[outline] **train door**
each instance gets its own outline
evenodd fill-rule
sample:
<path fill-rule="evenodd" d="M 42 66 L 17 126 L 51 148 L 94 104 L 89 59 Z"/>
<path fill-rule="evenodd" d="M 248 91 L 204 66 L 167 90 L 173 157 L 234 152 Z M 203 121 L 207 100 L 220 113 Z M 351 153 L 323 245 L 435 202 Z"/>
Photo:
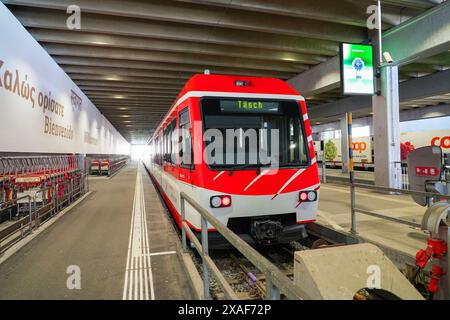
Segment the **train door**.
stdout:
<path fill-rule="evenodd" d="M 178 179 L 188 184 L 192 184 L 192 178 L 194 166 L 192 139 L 191 133 L 192 127 L 189 107 L 186 102 L 180 109 L 178 116 L 179 121 L 178 122 L 179 137 L 178 146 L 178 155 L 179 175 Z"/>
<path fill-rule="evenodd" d="M 175 182 L 171 181 L 177 178 L 177 167 L 175 155 L 176 153 L 176 147 L 175 143 L 176 131 L 177 126 L 176 122 L 177 118 L 175 114 L 163 130 L 163 146 L 162 179 L 162 187 L 164 191 L 173 202 L 174 186 Z"/>

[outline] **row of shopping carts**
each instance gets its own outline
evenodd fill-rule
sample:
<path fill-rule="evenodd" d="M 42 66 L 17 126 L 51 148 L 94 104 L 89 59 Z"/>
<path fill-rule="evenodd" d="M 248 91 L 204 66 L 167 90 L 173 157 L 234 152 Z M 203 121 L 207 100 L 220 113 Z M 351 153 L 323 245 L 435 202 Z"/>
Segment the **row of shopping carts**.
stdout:
<path fill-rule="evenodd" d="M 58 186 L 58 196 L 63 197 L 65 186 L 80 177 L 82 169 L 84 166 L 84 157 L 76 155 L 59 155 L 57 156 L 26 156 L 0 157 L 0 206 L 24 195 L 29 194 L 38 190 L 47 189 L 47 192 L 42 197 L 50 201 L 55 187 Z"/>
<path fill-rule="evenodd" d="M 18 238 L 24 235 L 25 227 L 30 232 L 44 220 L 55 214 L 86 191 L 85 169 L 85 159 L 84 155 L 70 155 L 28 156 L 0 156 L 0 252 Z"/>
<path fill-rule="evenodd" d="M 92 159 L 90 163 L 90 174 L 95 175 L 106 175 L 110 176 L 116 173 L 127 164 L 129 160 L 129 156 L 110 156 L 112 157 L 100 159 L 96 158 Z"/>

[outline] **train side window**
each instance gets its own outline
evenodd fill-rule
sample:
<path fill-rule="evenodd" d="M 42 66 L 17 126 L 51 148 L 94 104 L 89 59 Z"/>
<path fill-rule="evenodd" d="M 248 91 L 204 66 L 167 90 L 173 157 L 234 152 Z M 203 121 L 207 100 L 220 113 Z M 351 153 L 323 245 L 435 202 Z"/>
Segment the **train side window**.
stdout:
<path fill-rule="evenodd" d="M 157 136 L 153 143 L 153 151 L 154 153 L 153 162 L 158 165 L 162 165 L 161 150 L 161 140 L 159 136 Z"/>
<path fill-rule="evenodd" d="M 176 141 L 174 132 L 176 127 L 176 117 L 174 117 L 170 123 L 169 126 L 170 126 L 169 143 L 169 148 L 168 152 L 169 156 L 169 163 L 174 164 L 176 163 Z"/>
<path fill-rule="evenodd" d="M 162 146 L 162 158 L 163 162 L 167 162 L 168 158 L 167 156 L 168 152 L 168 144 L 169 128 L 170 127 L 166 126 L 163 131 Z"/>
<path fill-rule="evenodd" d="M 190 132 L 191 124 L 189 115 L 189 107 L 185 107 L 179 114 L 179 157 L 180 167 L 187 168 L 193 168 L 193 157 L 192 138 Z"/>
<path fill-rule="evenodd" d="M 164 161 L 173 164 L 175 164 L 175 145 L 174 134 L 173 134 L 176 127 L 176 118 L 174 118 L 166 127 L 164 130 L 164 140 L 163 144 L 164 150 L 163 155 L 164 153 Z"/>

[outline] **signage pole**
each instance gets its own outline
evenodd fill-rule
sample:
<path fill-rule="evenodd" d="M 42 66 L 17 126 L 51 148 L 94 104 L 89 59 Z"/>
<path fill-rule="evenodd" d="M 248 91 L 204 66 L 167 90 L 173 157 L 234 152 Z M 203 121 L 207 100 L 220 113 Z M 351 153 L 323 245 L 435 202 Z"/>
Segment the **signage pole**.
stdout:
<path fill-rule="evenodd" d="M 348 162 L 348 166 L 350 182 L 351 206 L 351 233 L 355 234 L 357 233 L 356 228 L 356 212 L 355 197 L 354 174 L 354 170 L 353 153 L 352 130 L 352 112 L 347 113 L 348 135 L 348 153 L 349 157 Z"/>
<path fill-rule="evenodd" d="M 382 1 L 378 0 L 377 13 L 378 18 L 377 21 L 378 27 L 377 25 L 378 31 L 378 40 L 379 58 L 379 67 L 381 67 L 383 63 L 382 44 L 382 21 L 381 2 Z"/>

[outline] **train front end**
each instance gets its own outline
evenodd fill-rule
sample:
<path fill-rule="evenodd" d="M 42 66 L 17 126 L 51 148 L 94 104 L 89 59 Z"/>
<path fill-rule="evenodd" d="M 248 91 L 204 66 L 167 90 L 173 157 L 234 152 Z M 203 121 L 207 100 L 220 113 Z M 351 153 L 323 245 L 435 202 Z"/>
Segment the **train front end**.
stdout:
<path fill-rule="evenodd" d="M 194 154 L 202 154 L 201 165 L 196 166 L 196 177 L 194 183 L 198 188 L 193 192 L 195 197 L 219 219 L 233 231 L 249 242 L 264 244 L 285 243 L 300 239 L 306 235 L 305 225 L 316 220 L 318 206 L 320 182 L 312 138 L 312 133 L 304 99 L 286 83 L 278 79 L 266 78 L 236 78 L 224 76 L 216 76 L 226 84 L 227 91 L 215 92 L 204 92 L 198 97 L 191 98 L 191 104 L 199 107 L 193 115 L 201 123 L 201 127 L 194 130 Z M 200 226 L 199 216 L 192 215 L 189 218 L 193 227 L 198 230 Z"/>

